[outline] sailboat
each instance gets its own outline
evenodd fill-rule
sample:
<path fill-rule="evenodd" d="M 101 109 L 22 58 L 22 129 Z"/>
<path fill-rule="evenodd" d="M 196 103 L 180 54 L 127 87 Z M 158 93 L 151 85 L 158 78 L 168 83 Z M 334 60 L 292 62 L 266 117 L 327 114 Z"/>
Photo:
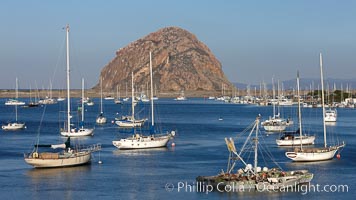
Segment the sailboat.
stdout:
<path fill-rule="evenodd" d="M 26 154 L 24 154 L 24 158 L 25 162 L 37 168 L 67 167 L 72 166 L 82 165 L 90 162 L 92 153 L 93 152 L 101 150 L 101 145 L 99 144 L 92 145 L 85 148 L 80 148 L 79 146 L 71 147 L 70 142 L 70 137 L 68 137 L 65 143 L 61 144 L 54 145 L 50 144 L 39 144 L 39 135 L 38 133 L 37 143 L 34 147 L 33 152 Z M 69 91 L 70 82 L 69 73 L 70 75 L 69 66 L 69 24 L 66 27 L 66 34 L 67 56 L 67 85 L 68 105 L 70 105 L 70 98 Z M 49 148 L 54 149 L 51 151 L 46 151 L 40 152 L 39 149 L 42 148 Z M 69 131 L 70 124 L 70 120 L 68 120 L 68 133 Z M 60 151 L 52 151 L 60 148 Z M 68 118 L 69 117 L 69 111 L 68 113 Z"/>
<path fill-rule="evenodd" d="M 50 80 L 49 96 L 46 96 L 45 99 L 43 99 L 39 100 L 39 104 L 56 104 L 57 102 L 57 100 L 53 98 L 52 97 L 52 81 Z"/>
<path fill-rule="evenodd" d="M 18 100 L 18 80 L 16 77 L 16 82 L 15 95 L 16 95 L 15 99 L 10 99 L 5 102 L 5 105 L 12 105 L 16 106 L 21 105 L 25 105 L 25 102 L 21 101 Z"/>
<path fill-rule="evenodd" d="M 320 53 L 320 65 L 321 83 L 322 101 L 323 121 L 324 143 L 324 147 L 312 148 L 303 148 L 303 145 L 300 146 L 300 148 L 295 148 L 294 151 L 286 152 L 285 154 L 286 156 L 294 161 L 319 161 L 328 160 L 332 159 L 339 150 L 345 146 L 344 142 L 341 144 L 329 146 L 327 144 L 326 131 L 325 116 L 325 112 L 324 91 L 323 75 L 322 58 L 322 54 Z"/>
<path fill-rule="evenodd" d="M 229 152 L 229 156 L 226 173 L 223 171 L 215 176 L 198 176 L 196 179 L 198 185 L 210 185 L 215 189 L 219 191 L 224 191 L 228 188 L 232 191 L 252 191 L 256 190 L 260 192 L 263 191 L 276 191 L 279 189 L 285 189 L 282 191 L 288 191 L 287 188 L 292 188 L 296 187 L 300 184 L 309 183 L 313 178 L 313 174 L 305 170 L 283 171 L 275 161 L 276 168 L 260 167 L 258 161 L 258 150 L 261 149 L 265 152 L 265 148 L 259 148 L 260 143 L 259 138 L 260 133 L 259 129 L 260 117 L 259 115 L 254 122 L 249 126 L 251 130 L 239 152 L 238 153 L 232 138 L 224 138 Z M 238 162 L 241 162 L 242 167 L 234 172 L 234 170 Z M 243 157 L 244 152 L 249 156 L 251 152 L 254 157 L 247 156 L 249 157 L 247 158 Z M 248 164 L 248 158 L 253 159 L 254 164 Z M 248 129 L 247 129 L 242 132 L 247 134 Z M 253 143 L 249 148 L 249 143 Z M 253 133 L 255 133 L 255 137 L 253 137 Z"/>
<path fill-rule="evenodd" d="M 16 99 L 14 100 L 15 104 L 11 104 L 15 106 L 15 121 L 13 122 L 9 122 L 8 124 L 4 125 L 2 125 L 2 129 L 5 130 L 18 130 L 26 128 L 25 123 L 18 122 L 18 110 L 17 106 L 20 105 L 25 105 L 23 104 L 17 104 L 21 101 L 18 101 L 18 80 L 16 77 Z"/>
<path fill-rule="evenodd" d="M 175 100 L 180 101 L 184 101 L 188 99 L 185 97 L 184 90 L 182 90 L 179 96 L 174 99 Z"/>
<path fill-rule="evenodd" d="M 302 130 L 302 124 L 300 96 L 299 79 L 299 71 L 297 74 L 297 85 L 298 105 L 298 114 L 299 124 L 299 128 L 298 130 L 294 132 L 288 131 L 289 132 L 284 132 L 280 138 L 276 140 L 277 145 L 280 146 L 286 146 L 303 145 L 314 144 L 315 136 L 313 136 L 303 135 Z"/>
<path fill-rule="evenodd" d="M 61 133 L 62 136 L 71 137 L 90 136 L 94 134 L 93 133 L 94 129 L 86 128 L 84 128 L 84 111 L 85 113 L 84 104 L 84 100 L 83 102 L 84 96 L 84 79 L 82 79 L 82 92 L 81 111 L 81 117 L 80 128 L 68 128 L 67 130 L 62 129 L 61 132 Z M 67 114 L 68 112 L 67 119 L 67 126 L 70 127 L 71 122 L 70 111 L 70 97 L 68 96 L 68 107 Z M 69 96 L 69 93 L 68 94 Z"/>
<path fill-rule="evenodd" d="M 57 98 L 57 102 L 64 101 L 65 99 L 63 96 L 62 98 L 62 94 L 60 93 L 62 93 L 60 89 L 59 91 L 59 96 Z"/>
<path fill-rule="evenodd" d="M 141 127 L 147 119 L 135 119 L 135 107 L 137 103 L 135 100 L 134 93 L 134 84 L 133 71 L 132 73 L 132 93 L 131 108 L 132 112 L 131 116 L 123 116 L 119 119 L 116 119 L 115 123 L 119 126 L 122 127 L 130 128 L 131 127 Z"/>
<path fill-rule="evenodd" d="M 35 101 L 32 101 L 32 93 L 31 84 L 30 87 L 30 92 L 29 90 L 30 98 L 30 102 L 28 103 L 28 107 L 38 107 L 39 106 L 39 102 L 38 104 L 36 96 L 35 94 Z"/>
<path fill-rule="evenodd" d="M 102 105 L 103 103 L 102 98 L 103 100 L 102 93 L 102 77 L 100 80 L 101 93 L 100 104 L 100 113 L 96 119 L 96 123 L 99 124 L 105 124 L 107 122 L 107 118 L 103 115 L 103 105 Z"/>
<path fill-rule="evenodd" d="M 154 110 L 153 90 L 152 65 L 152 56 L 150 51 L 150 70 L 151 92 L 151 130 L 151 135 L 147 136 L 137 133 L 135 134 L 131 137 L 125 138 L 118 140 L 112 141 L 113 145 L 118 148 L 121 149 L 141 149 L 154 148 L 165 147 L 169 141 L 169 140 L 175 136 L 175 131 L 167 132 L 168 133 L 157 134 L 155 133 Z"/>
<path fill-rule="evenodd" d="M 336 109 L 332 109 L 331 106 L 329 109 L 325 111 L 325 119 L 324 117 L 325 122 L 336 122 L 337 120 L 337 111 Z"/>
<path fill-rule="evenodd" d="M 125 98 L 123 98 L 124 103 L 125 102 L 129 100 L 127 88 L 127 83 L 126 81 L 125 90 Z"/>
<path fill-rule="evenodd" d="M 287 126 L 287 121 L 284 119 L 280 117 L 280 113 L 276 114 L 276 110 L 275 106 L 277 102 L 275 102 L 275 90 L 273 78 L 272 77 L 273 93 L 273 103 L 272 101 L 273 109 L 273 117 L 271 117 L 263 122 L 261 124 L 265 130 L 265 131 L 272 132 L 281 132 L 285 130 Z"/>
<path fill-rule="evenodd" d="M 116 90 L 117 95 L 116 99 L 114 101 L 115 104 L 121 104 L 120 96 L 119 91 L 118 85 L 117 87 L 117 92 Z"/>

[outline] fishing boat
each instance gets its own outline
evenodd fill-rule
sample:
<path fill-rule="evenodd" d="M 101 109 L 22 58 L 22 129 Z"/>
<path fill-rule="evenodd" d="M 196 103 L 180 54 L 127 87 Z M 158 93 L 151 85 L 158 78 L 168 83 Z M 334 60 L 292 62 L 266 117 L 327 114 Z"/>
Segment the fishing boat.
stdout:
<path fill-rule="evenodd" d="M 115 124 L 116 124 L 120 127 L 129 128 L 136 127 L 140 127 L 144 124 L 147 119 L 136 119 L 135 116 L 135 107 L 137 103 L 135 100 L 134 93 L 134 82 L 133 71 L 132 74 L 132 91 L 131 108 L 132 114 L 131 112 L 131 116 L 123 116 L 120 118 L 116 118 Z"/>
<path fill-rule="evenodd" d="M 70 137 L 92 136 L 95 129 L 89 128 L 85 128 L 84 125 L 84 114 L 85 110 L 84 105 L 84 101 L 82 100 L 81 103 L 81 110 L 80 108 L 81 114 L 81 118 L 80 127 L 78 128 L 71 128 L 66 130 L 62 129 L 61 131 L 61 135 L 63 136 Z M 70 110 L 70 102 L 68 104 L 68 108 L 67 113 L 68 111 L 67 120 L 67 125 L 69 128 L 71 123 Z M 82 98 L 83 100 L 84 98 L 84 79 L 82 79 Z M 68 95 L 68 101 L 70 101 L 70 98 Z M 69 95 L 69 93 L 67 94 Z"/>
<path fill-rule="evenodd" d="M 101 93 L 100 102 L 100 112 L 96 119 L 96 123 L 99 124 L 105 124 L 107 122 L 107 118 L 104 116 L 103 111 L 103 103 L 102 98 L 103 100 L 102 93 L 102 77 L 100 80 Z"/>
<path fill-rule="evenodd" d="M 152 65 L 152 56 L 150 51 L 150 70 L 151 92 L 151 120 L 150 135 L 145 135 L 137 133 L 136 133 L 130 137 L 112 141 L 113 145 L 118 148 L 121 149 L 143 149 L 154 148 L 165 147 L 169 141 L 169 140 L 175 136 L 175 131 L 168 132 L 164 133 L 157 133 L 155 129 L 154 110 L 153 90 Z"/>
<path fill-rule="evenodd" d="M 313 136 L 303 135 L 302 130 L 302 123 L 301 106 L 300 97 L 299 78 L 299 71 L 297 74 L 297 85 L 298 105 L 298 116 L 299 126 L 298 130 L 294 132 L 292 131 L 285 131 L 280 138 L 276 140 L 277 145 L 280 146 L 286 146 L 303 145 L 307 145 L 314 144 L 315 136 Z"/>
<path fill-rule="evenodd" d="M 20 130 L 26 128 L 25 123 L 21 122 L 18 122 L 18 105 L 25 105 L 23 104 L 19 104 L 20 101 L 16 100 L 18 99 L 18 80 L 16 77 L 16 92 L 15 90 L 16 95 L 16 99 L 14 99 L 15 104 L 13 104 L 15 107 L 15 121 L 13 122 L 8 122 L 7 124 L 3 125 L 2 124 L 2 129 L 5 130 Z"/>
<path fill-rule="evenodd" d="M 336 153 L 345 146 L 345 143 L 337 144 L 328 146 L 327 143 L 327 136 L 325 120 L 325 109 L 324 88 L 322 60 L 322 56 L 320 52 L 320 63 L 321 85 L 322 94 L 321 98 L 322 100 L 323 122 L 324 144 L 324 147 L 304 148 L 302 144 L 299 148 L 294 148 L 294 150 L 293 151 L 289 151 L 285 153 L 286 157 L 294 161 L 309 161 L 307 162 L 316 161 L 320 161 L 333 159 Z"/>
<path fill-rule="evenodd" d="M 71 146 L 70 141 L 70 137 L 68 137 L 65 143 L 61 144 L 51 145 L 53 144 L 39 144 L 40 134 L 40 130 L 39 128 L 37 139 L 37 144 L 34 145 L 34 150 L 30 153 L 24 154 L 24 158 L 25 162 L 37 168 L 44 168 L 63 167 L 76 166 L 86 164 L 90 162 L 93 152 L 101 150 L 101 145 L 97 144 L 82 148 L 78 146 Z M 67 55 L 67 87 L 68 89 L 70 84 L 69 79 L 69 32 L 69 24 L 66 27 L 66 33 Z M 70 95 L 68 95 L 68 105 L 70 101 Z M 46 150 L 40 151 L 41 150 L 46 148 Z M 67 123 L 70 123 L 69 119 Z M 50 148 L 52 150 L 47 150 Z M 69 93 L 69 90 L 66 91 Z M 70 124 L 67 126 L 70 127 Z"/>
<path fill-rule="evenodd" d="M 232 138 L 224 138 L 229 152 L 229 156 L 227 170 L 222 172 L 215 176 L 197 176 L 196 181 L 200 184 L 209 185 L 213 186 L 216 191 L 225 191 L 226 188 L 230 188 L 230 191 L 237 191 L 242 192 L 255 190 L 260 192 L 263 191 L 267 191 L 290 188 L 296 187 L 301 184 L 309 183 L 313 178 L 313 174 L 305 170 L 284 171 L 277 163 L 275 163 L 276 167 L 272 168 L 266 167 L 260 167 L 258 161 L 258 154 L 259 146 L 263 144 L 260 141 L 260 133 L 259 129 L 260 119 L 259 115 L 254 122 L 249 127 L 242 132 L 242 134 L 247 133 L 249 129 L 251 129 L 247 138 L 238 153 Z M 243 154 L 247 152 L 251 149 L 254 156 L 253 165 L 248 163 L 249 161 L 244 158 Z M 235 169 L 239 162 L 242 167 L 234 172 Z M 251 141 L 253 146 L 248 147 L 250 143 Z M 252 136 L 255 132 L 255 137 Z"/>

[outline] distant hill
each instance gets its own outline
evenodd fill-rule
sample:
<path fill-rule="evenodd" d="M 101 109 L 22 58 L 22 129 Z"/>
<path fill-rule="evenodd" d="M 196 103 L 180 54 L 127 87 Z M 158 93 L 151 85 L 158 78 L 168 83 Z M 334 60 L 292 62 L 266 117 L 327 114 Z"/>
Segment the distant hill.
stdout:
<path fill-rule="evenodd" d="M 116 56 L 102 69 L 100 76 L 103 81 L 103 89 L 107 91 L 110 90 L 114 91 L 118 84 L 123 90 L 127 83 L 130 91 L 131 85 L 131 72 L 134 72 L 134 85 L 140 89 L 145 91 L 149 82 L 149 52 L 152 51 L 152 57 L 154 79 L 153 84 L 158 91 L 216 91 L 221 90 L 223 84 L 231 88 L 232 85 L 226 77 L 223 72 L 221 64 L 206 45 L 199 41 L 196 36 L 186 30 L 176 27 L 167 27 L 159 30 L 133 42 L 127 46 L 120 49 L 116 52 Z M 93 89 L 100 88 L 99 82 Z"/>

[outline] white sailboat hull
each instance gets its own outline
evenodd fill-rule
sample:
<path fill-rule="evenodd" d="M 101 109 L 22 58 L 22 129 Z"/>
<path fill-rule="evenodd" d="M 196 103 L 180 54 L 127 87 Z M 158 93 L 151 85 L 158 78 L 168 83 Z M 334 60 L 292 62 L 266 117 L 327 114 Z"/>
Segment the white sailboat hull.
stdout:
<path fill-rule="evenodd" d="M 67 167 L 71 166 L 82 165 L 90 162 L 91 158 L 91 153 L 89 152 L 82 152 L 74 154 L 76 156 L 65 158 L 33 158 L 29 156 L 30 157 L 25 158 L 25 162 L 35 167 L 36 168 L 44 168 L 63 167 Z"/>
<path fill-rule="evenodd" d="M 263 126 L 265 130 L 265 131 L 272 132 L 281 132 L 285 130 L 286 129 L 286 125 L 265 125 Z"/>
<path fill-rule="evenodd" d="M 94 102 L 87 102 L 86 105 L 89 106 L 93 106 L 94 104 Z"/>
<path fill-rule="evenodd" d="M 58 102 L 54 99 L 49 98 L 47 99 L 39 100 L 39 102 L 37 103 L 46 105 L 51 104 L 55 104 Z"/>
<path fill-rule="evenodd" d="M 18 130 L 26 128 L 25 123 L 19 123 L 16 122 L 12 123 L 8 123 L 7 125 L 3 125 L 2 128 L 4 130 Z"/>
<path fill-rule="evenodd" d="M 325 111 L 325 115 L 324 115 L 325 117 L 324 118 L 325 122 L 336 122 L 337 120 L 337 111 L 336 109 L 332 110 L 334 109 L 327 109 L 329 110 Z"/>
<path fill-rule="evenodd" d="M 303 145 L 314 144 L 315 136 L 302 136 L 302 140 L 300 140 L 300 136 L 298 136 L 293 139 L 277 139 L 276 142 L 278 146 L 293 146 L 300 145 L 302 143 Z"/>
<path fill-rule="evenodd" d="M 121 139 L 117 141 L 112 141 L 113 145 L 118 148 L 121 149 L 137 149 L 154 148 L 165 147 L 169 141 L 171 137 L 170 135 L 165 135 L 167 136 L 163 136 L 157 137 L 157 136 L 152 139 L 151 137 L 141 137 L 137 139 L 135 137 L 123 139 Z"/>
<path fill-rule="evenodd" d="M 105 117 L 99 117 L 96 119 L 96 123 L 99 124 L 105 124 L 107 122 L 107 118 Z"/>
<path fill-rule="evenodd" d="M 9 102 L 5 102 L 5 105 L 25 105 L 25 102 L 17 101 L 16 102 L 14 101 L 10 102 L 12 101 L 7 101 Z"/>
<path fill-rule="evenodd" d="M 184 97 L 178 97 L 175 99 L 173 100 L 182 101 L 188 100 Z"/>
<path fill-rule="evenodd" d="M 61 135 L 63 136 L 70 137 L 75 137 L 88 136 L 92 136 L 94 131 L 94 129 L 92 129 L 82 128 L 78 130 L 74 130 L 70 132 L 66 131 L 61 131 Z"/>
<path fill-rule="evenodd" d="M 326 113 L 325 118 L 325 122 L 336 122 L 337 121 L 337 117 L 336 113 Z"/>
<path fill-rule="evenodd" d="M 325 122 L 336 122 L 337 121 L 336 117 L 325 117 Z"/>
<path fill-rule="evenodd" d="M 142 126 L 144 122 L 138 121 L 139 122 L 127 121 L 117 121 L 115 122 L 118 126 L 123 127 L 140 127 Z"/>
<path fill-rule="evenodd" d="M 320 161 L 333 159 L 334 156 L 338 150 L 337 148 L 332 150 L 328 150 L 317 152 L 286 152 L 285 154 L 286 156 L 294 161 L 301 162 Z"/>

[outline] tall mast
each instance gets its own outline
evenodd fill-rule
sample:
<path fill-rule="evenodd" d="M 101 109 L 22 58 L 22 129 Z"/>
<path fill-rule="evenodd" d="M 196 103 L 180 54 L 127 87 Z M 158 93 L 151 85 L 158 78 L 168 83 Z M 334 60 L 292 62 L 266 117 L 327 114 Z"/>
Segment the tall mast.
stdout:
<path fill-rule="evenodd" d="M 299 71 L 297 71 L 297 87 L 298 103 L 298 118 L 299 124 L 300 140 L 300 148 L 302 151 L 302 122 L 301 113 L 300 98 L 300 90 L 299 75 Z"/>
<path fill-rule="evenodd" d="M 18 121 L 17 110 L 17 105 L 18 101 L 17 103 L 18 97 L 18 79 L 16 76 L 16 80 L 15 93 L 16 97 L 15 110 L 15 118 L 16 122 L 15 120 L 16 123 Z"/>
<path fill-rule="evenodd" d="M 116 93 L 117 99 L 119 99 L 118 90 L 118 84 L 116 88 Z"/>
<path fill-rule="evenodd" d="M 154 113 L 153 98 L 153 79 L 152 64 L 152 55 L 150 50 L 150 74 L 151 90 L 151 95 L 150 93 L 151 99 L 151 117 L 152 119 L 151 122 L 152 120 L 151 124 L 153 128 L 154 126 Z"/>
<path fill-rule="evenodd" d="M 81 121 L 82 124 L 82 129 L 84 125 L 84 78 L 82 78 L 82 102 L 81 100 L 82 104 L 81 108 L 82 122 Z"/>
<path fill-rule="evenodd" d="M 273 103 L 272 101 L 273 107 L 273 119 L 275 116 L 275 111 L 276 113 L 275 106 L 275 102 L 276 104 L 275 99 L 275 88 L 274 83 L 274 79 L 272 76 L 272 88 L 273 92 L 272 90 L 273 94 L 272 97 L 273 95 Z"/>
<path fill-rule="evenodd" d="M 323 117 L 323 123 L 324 139 L 324 145 L 325 149 L 327 147 L 326 136 L 326 132 L 325 117 L 325 113 L 324 96 L 324 89 L 323 74 L 322 59 L 322 55 L 320 52 L 320 67 L 321 79 L 321 83 L 322 97 L 322 101 Z"/>
<path fill-rule="evenodd" d="M 255 126 L 256 128 L 256 132 L 255 145 L 254 164 L 254 173 L 257 173 L 258 157 L 258 140 L 259 124 L 259 118 L 261 117 L 257 117 L 256 120 Z"/>
<path fill-rule="evenodd" d="M 100 113 L 103 114 L 102 100 L 102 78 L 101 76 L 100 81 L 101 92 L 100 105 Z"/>
<path fill-rule="evenodd" d="M 134 103 L 134 81 L 133 72 L 131 73 L 132 77 L 132 84 L 131 82 L 132 87 L 131 89 L 132 95 L 132 119 L 134 122 L 134 106 L 135 108 Z"/>
<path fill-rule="evenodd" d="M 70 131 L 70 79 L 69 56 L 69 26 L 67 23 L 66 30 L 66 52 L 67 70 L 67 99 L 68 97 L 67 104 L 67 120 L 68 134 Z"/>

